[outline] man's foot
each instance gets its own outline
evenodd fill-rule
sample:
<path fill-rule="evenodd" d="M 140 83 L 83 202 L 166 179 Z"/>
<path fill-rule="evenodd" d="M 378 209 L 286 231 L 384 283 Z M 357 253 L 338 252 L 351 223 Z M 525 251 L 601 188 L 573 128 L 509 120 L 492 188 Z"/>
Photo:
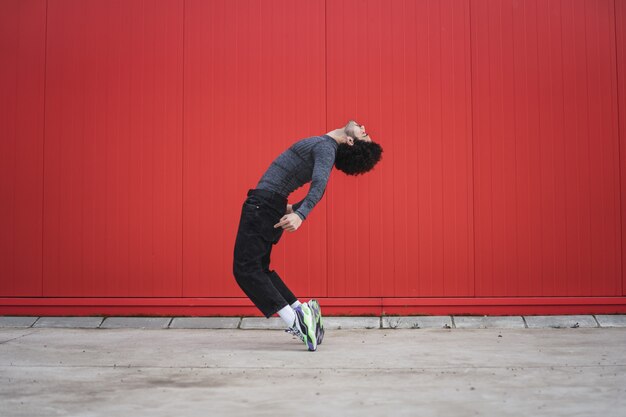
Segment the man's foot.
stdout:
<path fill-rule="evenodd" d="M 316 333 L 317 345 L 321 344 L 324 336 L 323 317 L 322 319 L 321 308 L 318 301 L 316 299 L 312 299 L 307 303 L 314 314 L 315 320 Z"/>
<path fill-rule="evenodd" d="M 302 304 L 294 308 L 296 316 L 294 324 L 289 328 L 285 330 L 285 331 L 295 335 L 306 345 L 309 351 L 315 351 L 317 348 L 316 327 L 315 316 L 307 304 L 308 303 L 302 303 Z"/>

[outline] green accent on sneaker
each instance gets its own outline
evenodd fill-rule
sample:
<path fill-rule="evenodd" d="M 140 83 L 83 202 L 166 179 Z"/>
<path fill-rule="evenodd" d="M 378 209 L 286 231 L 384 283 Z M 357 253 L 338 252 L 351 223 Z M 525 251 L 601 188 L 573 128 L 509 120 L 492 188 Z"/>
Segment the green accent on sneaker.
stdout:
<path fill-rule="evenodd" d="M 303 315 L 304 323 L 307 328 L 306 330 L 307 346 L 310 351 L 316 351 L 317 347 L 316 327 L 315 316 L 308 304 L 306 302 L 298 306 L 302 309 Z"/>
<path fill-rule="evenodd" d="M 321 346 L 323 339 L 324 335 L 323 320 L 321 310 L 319 303 L 316 299 L 311 299 L 308 303 L 315 317 L 316 337 L 317 344 Z"/>

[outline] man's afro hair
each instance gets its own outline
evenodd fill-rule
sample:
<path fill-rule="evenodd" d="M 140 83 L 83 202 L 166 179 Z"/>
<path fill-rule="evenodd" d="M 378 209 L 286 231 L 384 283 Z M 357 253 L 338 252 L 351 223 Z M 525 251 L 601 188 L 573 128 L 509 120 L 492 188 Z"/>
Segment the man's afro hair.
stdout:
<path fill-rule="evenodd" d="M 335 167 L 346 174 L 355 176 L 363 174 L 372 170 L 377 163 L 381 160 L 383 151 L 382 147 L 378 143 L 371 141 L 355 140 L 353 145 L 344 144 L 340 144 L 337 150 L 335 162 Z"/>

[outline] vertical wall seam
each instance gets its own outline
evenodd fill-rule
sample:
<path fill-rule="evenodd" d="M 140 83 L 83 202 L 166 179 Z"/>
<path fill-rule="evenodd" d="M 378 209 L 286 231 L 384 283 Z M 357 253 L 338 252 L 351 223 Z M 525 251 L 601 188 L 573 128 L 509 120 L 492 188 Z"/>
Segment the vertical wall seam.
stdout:
<path fill-rule="evenodd" d="M 472 21 L 471 6 L 472 0 L 468 0 L 469 14 L 469 22 L 470 70 L 470 120 L 471 149 L 470 158 L 471 162 L 472 194 L 472 234 L 473 244 L 472 248 L 473 272 L 472 280 L 473 288 L 472 297 L 476 297 L 476 236 L 475 215 L 476 209 L 475 205 L 476 175 L 474 171 L 474 138 L 473 95 L 473 68 L 472 31 Z"/>
<path fill-rule="evenodd" d="M 445 160 L 443 152 L 445 148 L 444 142 L 445 138 L 444 127 L 444 110 L 443 101 L 445 100 L 444 96 L 443 87 L 444 83 L 440 82 L 439 86 L 440 104 L 439 125 L 441 137 L 442 149 L 440 168 L 441 182 L 441 208 L 444 213 L 445 211 Z M 445 274 L 446 270 L 446 252 L 445 248 L 446 240 L 446 234 L 442 233 L 441 239 L 442 249 L 441 277 L 445 287 L 446 278 Z M 444 41 L 440 28 L 439 37 L 439 71 L 440 79 L 443 79 L 442 61 L 443 61 L 442 56 L 444 52 L 442 46 Z M 440 2 L 438 8 L 438 20 L 441 29 L 442 22 L 441 11 L 442 7 Z M 445 218 L 442 214 L 442 229 L 445 228 Z M 395 241 L 395 234 L 392 240 Z M 452 69 L 452 73 L 454 73 L 454 69 Z M 393 182 L 395 185 L 395 177 Z"/>
<path fill-rule="evenodd" d="M 564 27 L 563 16 L 564 15 L 562 1 L 559 2 L 559 9 L 560 43 L 560 57 L 561 61 L 560 76 L 563 91 L 565 91 L 564 72 L 564 49 L 563 45 L 564 41 L 563 28 Z M 567 159 L 564 151 L 560 154 L 563 162 L 563 187 L 566 194 L 568 177 L 567 172 Z M 561 126 L 565 126 L 566 120 L 565 93 L 561 94 L 561 103 L 562 113 Z M 567 209 L 565 209 L 563 213 L 563 223 L 565 231 L 564 235 L 567 236 Z M 567 270 L 568 249 L 567 238 L 564 241 L 564 256 Z M 553 278 L 553 282 L 556 286 L 556 279 Z M 564 140 L 563 141 L 565 144 L 565 135 L 563 135 Z M 565 196 L 565 201 L 567 201 L 567 195 Z M 556 180 L 555 182 L 555 188 L 556 186 Z"/>
<path fill-rule="evenodd" d="M 184 282 L 185 278 L 184 273 L 184 229 L 185 225 L 184 220 L 184 165 L 185 156 L 184 149 L 184 124 L 185 87 L 185 6 L 186 0 L 183 0 L 182 23 L 182 99 L 181 122 L 181 203 L 181 247 L 180 251 L 181 259 L 181 272 L 180 293 L 180 297 L 184 297 Z"/>
<path fill-rule="evenodd" d="M 324 88 L 325 94 L 324 100 L 325 108 L 325 130 L 329 131 L 328 122 L 328 68 L 327 45 L 328 30 L 327 27 L 327 0 L 324 0 L 324 50 L 325 90 Z M 329 249 L 328 251 L 329 243 L 329 210 L 331 210 L 328 205 L 328 197 L 326 200 L 326 228 L 325 232 L 326 238 L 326 248 L 325 246 L 326 256 L 325 262 L 326 266 L 326 274 L 325 297 L 329 297 Z"/>
<path fill-rule="evenodd" d="M 514 156 L 516 186 L 515 193 L 516 203 L 515 207 L 516 213 L 515 230 L 516 228 L 515 237 L 519 236 L 519 210 L 518 168 L 517 139 L 516 119 L 517 113 L 515 105 L 515 89 L 516 85 L 515 80 L 515 75 L 513 75 L 514 83 L 513 82 L 514 110 L 513 115 L 514 127 L 513 132 L 514 140 L 515 158 Z M 536 123 L 537 131 L 537 137 L 541 138 L 541 118 L 542 112 L 541 107 L 540 76 L 537 72 L 537 83 L 535 87 L 537 92 L 537 119 Z M 535 13 L 535 57 L 537 63 L 541 62 L 539 41 L 540 37 L 539 28 L 539 6 L 536 2 Z M 544 268 L 543 253 L 543 227 L 540 227 L 539 238 L 539 252 L 541 259 L 540 264 L 539 283 L 540 293 L 544 294 L 543 290 L 544 286 L 543 273 Z M 525 38 L 523 51 L 527 54 L 528 50 L 528 20 L 526 17 L 526 8 L 524 5 L 524 27 L 523 34 Z M 516 290 L 520 296 L 519 277 L 519 262 L 520 258 L 518 240 L 516 238 L 515 243 L 518 277 Z M 541 159 L 542 151 L 540 138 L 539 143 L 539 159 L 540 161 L 538 165 L 539 189 L 542 190 L 542 171 Z M 539 222 L 543 224 L 544 216 L 541 193 L 539 193 L 539 207 L 540 217 Z M 527 115 L 526 125 L 527 131 L 530 131 L 529 120 L 529 100 L 527 95 L 525 104 Z M 531 242 L 532 238 L 529 238 L 525 248 L 529 257 L 533 246 Z M 531 268 L 529 268 L 526 279 L 530 280 L 532 275 Z M 532 172 L 528 171 L 527 181 L 530 185 Z M 528 80 L 528 70 L 525 74 L 525 80 Z M 514 32 L 513 30 L 512 42 L 514 47 Z M 516 15 L 512 14 L 512 23 Z M 515 52 L 513 49 L 513 59 L 515 59 Z M 528 59 L 526 60 L 527 68 L 529 65 Z M 529 229 L 529 236 L 533 233 Z M 550 23 L 548 18 L 548 28 Z M 530 151 L 528 157 L 531 158 Z"/>
<path fill-rule="evenodd" d="M 42 212 L 41 225 L 42 223 L 41 238 L 41 264 L 40 287 L 40 292 L 39 296 L 43 296 L 44 253 L 44 233 L 45 229 L 44 225 L 45 219 L 45 206 L 44 202 L 45 194 L 45 135 L 46 131 L 45 127 L 46 121 L 46 91 L 47 69 L 48 29 L 48 7 L 49 1 L 46 0 L 45 22 L 44 35 L 44 75 L 43 98 L 43 120 L 42 143 L 42 206 L 41 208 Z"/>
<path fill-rule="evenodd" d="M 587 106 L 586 111 L 586 148 L 587 164 L 590 174 L 592 172 L 590 139 L 589 102 L 589 53 L 587 25 L 587 10 L 583 9 L 582 15 L 584 24 L 585 52 L 585 84 L 586 102 Z M 588 193 L 587 200 L 587 205 L 589 217 L 587 217 L 589 238 L 591 240 L 593 235 L 594 229 L 592 225 L 592 215 L 593 209 L 591 193 Z M 587 253 L 588 265 L 590 265 L 590 276 L 585 278 L 593 280 L 593 253 L 594 245 L 590 244 L 589 247 L 589 252 Z M 580 290 L 584 284 L 583 282 L 579 282 L 579 286 L 575 290 Z M 590 180 L 589 182 L 590 188 L 592 187 Z"/>
<path fill-rule="evenodd" d="M 19 78 L 20 70 L 19 66 L 20 44 L 20 14 L 21 10 L 18 4 L 16 15 L 16 33 L 17 40 L 14 46 L 16 58 L 13 63 L 15 74 L 14 84 L 15 110 L 12 120 L 15 129 L 15 133 L 12 138 L 13 148 L 11 170 L 14 174 L 12 180 L 12 193 L 10 199 L 12 218 L 10 234 L 11 244 L 11 255 L 9 262 L 13 267 L 13 282 L 17 281 L 16 276 L 17 274 L 16 269 L 16 225 L 15 216 L 16 210 L 17 166 L 18 141 L 19 141 L 18 127 L 19 109 L 18 98 L 20 94 L 19 83 Z M 12 291 L 15 294 L 17 287 L 9 286 L 9 295 Z"/>
<path fill-rule="evenodd" d="M 620 100 L 618 54 L 617 31 L 617 19 L 616 0 L 614 0 L 613 19 L 614 17 L 614 48 L 615 60 L 617 100 L 616 99 L 617 113 L 617 128 L 618 150 L 618 177 L 620 202 L 619 206 L 620 222 L 620 251 L 619 255 L 620 259 L 620 286 L 621 288 L 620 295 L 626 295 L 624 284 L 623 247 L 623 236 L 624 232 L 623 225 L 623 207 L 622 174 L 621 140 L 620 129 L 620 117 L 619 102 Z"/>

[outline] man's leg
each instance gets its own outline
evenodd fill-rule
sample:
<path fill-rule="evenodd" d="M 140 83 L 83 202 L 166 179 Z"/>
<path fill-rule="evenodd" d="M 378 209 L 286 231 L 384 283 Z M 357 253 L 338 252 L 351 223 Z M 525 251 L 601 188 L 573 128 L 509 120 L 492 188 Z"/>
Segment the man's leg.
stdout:
<path fill-rule="evenodd" d="M 280 291 L 275 287 L 269 274 L 265 272 L 263 265 L 264 260 L 268 257 L 271 250 L 272 243 L 263 237 L 259 222 L 263 221 L 254 204 L 244 202 L 234 248 L 233 273 L 239 286 L 261 312 L 268 318 L 290 304 L 282 295 Z"/>
<path fill-rule="evenodd" d="M 307 345 L 308 349 L 312 351 L 317 350 L 316 334 L 313 314 L 306 303 L 293 309 L 274 284 L 274 280 L 295 305 L 298 301 L 275 272 L 269 270 L 269 259 L 272 247 L 279 240 L 283 229 L 278 230 L 272 226 L 277 222 L 278 214 L 274 208 L 264 203 L 263 199 L 248 198 L 243 204 L 239 226 L 235 241 L 233 265 L 233 273 L 239 286 L 263 314 L 268 318 L 277 312 L 290 328 L 286 329 L 291 332 Z"/>
<path fill-rule="evenodd" d="M 287 286 L 282 279 L 275 270 L 270 270 L 270 264 L 271 248 L 265 255 L 262 259 L 262 264 L 263 270 L 268 276 L 271 280 L 274 286 L 281 294 L 288 304 L 294 307 L 300 304 L 297 298 Z"/>

